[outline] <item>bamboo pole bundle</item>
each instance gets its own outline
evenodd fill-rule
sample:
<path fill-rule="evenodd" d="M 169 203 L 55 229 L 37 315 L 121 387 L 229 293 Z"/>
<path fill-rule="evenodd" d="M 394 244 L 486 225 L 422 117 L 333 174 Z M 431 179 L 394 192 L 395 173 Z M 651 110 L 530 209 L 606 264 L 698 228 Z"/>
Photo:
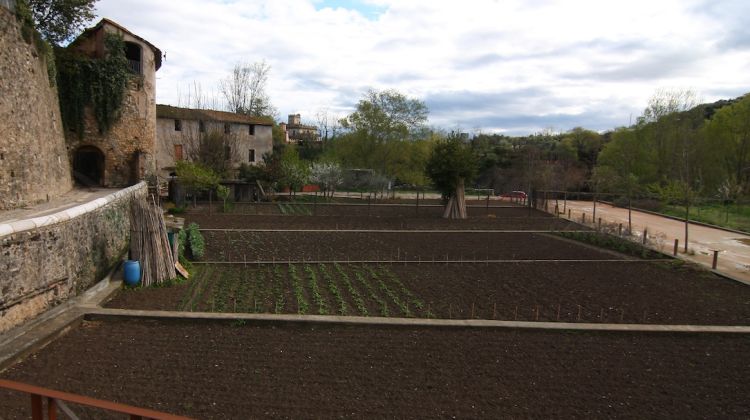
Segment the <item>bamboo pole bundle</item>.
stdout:
<path fill-rule="evenodd" d="M 159 207 L 144 200 L 134 200 L 131 206 L 131 258 L 139 261 L 141 266 L 141 280 L 143 287 L 161 283 L 176 276 L 173 256 L 168 241 L 166 228 L 162 212 Z"/>

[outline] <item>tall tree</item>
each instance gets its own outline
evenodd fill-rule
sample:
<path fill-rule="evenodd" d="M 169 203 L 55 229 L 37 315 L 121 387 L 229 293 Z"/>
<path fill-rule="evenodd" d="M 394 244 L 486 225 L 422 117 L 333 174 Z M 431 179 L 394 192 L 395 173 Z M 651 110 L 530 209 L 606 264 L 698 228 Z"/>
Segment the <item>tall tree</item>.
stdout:
<path fill-rule="evenodd" d="M 443 217 L 453 219 L 467 219 L 467 214 L 465 200 L 465 182 L 473 180 L 477 172 L 477 160 L 471 149 L 456 136 L 452 136 L 445 141 L 437 143 L 433 149 L 429 160 L 426 166 L 426 173 L 436 187 L 447 201 Z"/>
<path fill-rule="evenodd" d="M 415 139 L 421 132 L 427 119 L 428 109 L 424 102 L 417 99 L 412 99 L 394 90 L 376 91 L 371 89 L 358 104 L 354 112 L 341 121 L 343 128 L 349 130 L 347 141 L 352 141 L 354 151 L 362 160 L 366 167 L 380 171 L 384 175 L 393 176 L 393 159 L 398 150 L 394 143 Z"/>
<path fill-rule="evenodd" d="M 227 107 L 231 112 L 259 117 L 264 116 L 276 117 L 277 109 L 272 105 L 266 89 L 271 66 L 264 61 L 250 64 L 244 63 L 237 63 L 233 68 L 230 75 L 220 81 L 220 90 L 226 101 Z"/>
<path fill-rule="evenodd" d="M 722 185 L 736 183 L 746 192 L 750 194 L 750 93 L 741 98 L 738 102 L 720 109 L 716 112 L 712 119 L 706 126 L 706 134 L 711 139 L 709 152 L 720 154 L 714 162 L 724 170 Z"/>
<path fill-rule="evenodd" d="M 83 28 L 86 23 L 94 18 L 94 5 L 97 0 L 26 0 L 36 27 L 45 39 L 51 43 L 58 45 L 63 42 L 70 39 Z M 23 8 L 23 1 L 18 5 Z"/>

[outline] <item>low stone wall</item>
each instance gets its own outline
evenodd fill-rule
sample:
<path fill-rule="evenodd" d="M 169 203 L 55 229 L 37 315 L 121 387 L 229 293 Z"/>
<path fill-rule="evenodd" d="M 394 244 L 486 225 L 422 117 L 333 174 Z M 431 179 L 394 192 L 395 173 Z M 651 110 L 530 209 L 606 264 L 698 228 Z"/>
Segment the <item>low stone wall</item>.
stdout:
<path fill-rule="evenodd" d="M 0 225 L 0 333 L 5 331 L 84 291 L 93 285 L 121 260 L 128 250 L 130 234 L 130 204 L 135 199 L 144 199 L 148 191 L 144 182 L 105 197 L 52 215 Z"/>

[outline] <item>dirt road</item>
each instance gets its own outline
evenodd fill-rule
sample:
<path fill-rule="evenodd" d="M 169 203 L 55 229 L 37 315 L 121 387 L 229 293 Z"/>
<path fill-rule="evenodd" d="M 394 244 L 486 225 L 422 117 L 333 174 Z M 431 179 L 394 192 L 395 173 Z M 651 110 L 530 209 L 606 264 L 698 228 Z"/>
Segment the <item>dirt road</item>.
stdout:
<path fill-rule="evenodd" d="M 645 228 L 648 232 L 648 237 L 654 247 L 666 252 L 672 253 L 675 238 L 679 240 L 679 257 L 688 260 L 711 266 L 714 250 L 719 250 L 717 269 L 740 279 L 750 282 L 750 235 L 737 233 L 694 224 L 689 224 L 688 235 L 688 253 L 684 253 L 685 226 L 684 222 L 652 214 L 633 210 L 632 215 L 632 230 L 635 235 L 642 237 Z M 597 202 L 595 220 L 593 203 L 589 201 L 570 201 L 559 201 L 560 210 L 566 218 L 570 209 L 572 220 L 580 222 L 585 214 L 586 223 L 591 224 L 601 218 L 603 223 L 618 224 L 622 223 L 625 230 L 628 225 L 628 210 Z M 550 203 L 550 211 L 554 211 L 554 203 Z"/>

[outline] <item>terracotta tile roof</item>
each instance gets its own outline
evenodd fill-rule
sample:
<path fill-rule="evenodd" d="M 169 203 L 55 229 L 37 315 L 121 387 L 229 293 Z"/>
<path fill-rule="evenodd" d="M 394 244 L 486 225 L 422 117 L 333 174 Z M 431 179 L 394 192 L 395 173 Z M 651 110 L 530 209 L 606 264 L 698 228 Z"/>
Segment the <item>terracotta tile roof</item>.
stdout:
<path fill-rule="evenodd" d="M 245 115 L 221 111 L 197 109 L 183 108 L 166 105 L 156 104 L 156 111 L 157 118 L 211 121 L 272 126 L 273 124 L 271 119 L 260 117 L 253 117 Z"/>

